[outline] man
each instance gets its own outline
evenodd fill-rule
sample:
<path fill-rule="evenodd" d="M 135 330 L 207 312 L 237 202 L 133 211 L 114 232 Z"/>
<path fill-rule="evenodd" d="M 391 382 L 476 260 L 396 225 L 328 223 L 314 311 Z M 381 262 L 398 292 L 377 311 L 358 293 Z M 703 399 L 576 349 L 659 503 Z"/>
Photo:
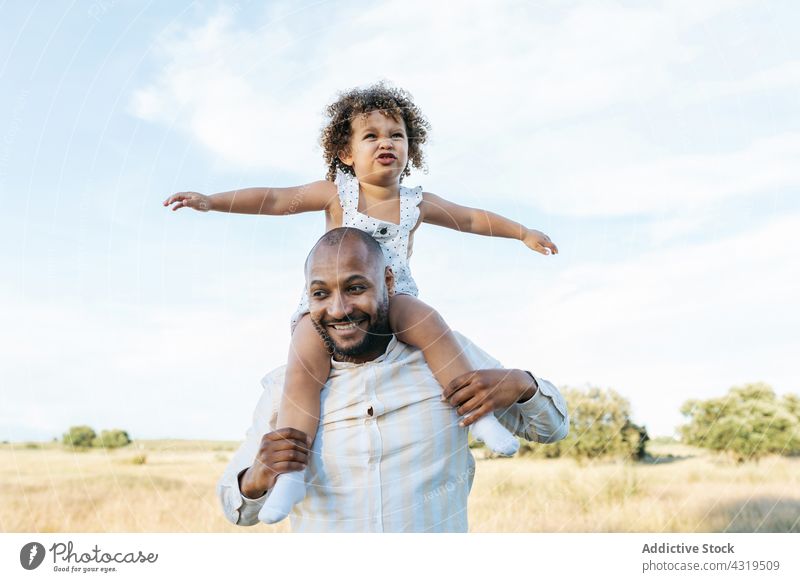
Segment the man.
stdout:
<path fill-rule="evenodd" d="M 331 374 L 321 393 L 321 423 L 309 451 L 307 435 L 293 428 L 275 429 L 284 369 L 274 370 L 262 380 L 264 390 L 244 443 L 233 457 L 219 483 L 218 494 L 227 520 L 240 525 L 253 525 L 278 474 L 306 469 L 307 497 L 294 507 L 291 517 L 293 531 L 384 532 L 467 531 L 467 499 L 476 465 L 467 445 L 467 426 L 483 415 L 497 410 L 498 419 L 512 432 L 534 442 L 554 442 L 567 436 L 568 416 L 564 400 L 554 386 L 522 370 L 502 370 L 500 364 L 464 338 L 458 337 L 476 371 L 456 379 L 443 393 L 419 350 L 398 342 L 388 328 L 388 299 L 393 290 L 393 274 L 385 265 L 381 249 L 374 239 L 358 229 L 338 228 L 323 235 L 306 260 L 306 279 L 312 320 L 333 354 Z M 359 322 L 355 328 L 339 329 L 333 326 L 350 320 Z"/>

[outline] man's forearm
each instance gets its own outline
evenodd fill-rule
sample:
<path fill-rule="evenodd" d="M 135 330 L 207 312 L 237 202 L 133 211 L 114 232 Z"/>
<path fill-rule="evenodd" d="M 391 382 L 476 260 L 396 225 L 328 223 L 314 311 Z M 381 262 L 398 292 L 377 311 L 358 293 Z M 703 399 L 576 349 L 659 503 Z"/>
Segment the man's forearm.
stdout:
<path fill-rule="evenodd" d="M 239 489 L 242 495 L 250 499 L 257 499 L 263 496 L 267 492 L 266 488 L 261 487 L 256 483 L 254 483 L 252 466 L 239 473 L 238 479 Z"/>
<path fill-rule="evenodd" d="M 531 372 L 523 370 L 519 370 L 524 376 L 526 385 L 520 397 L 518 398 L 517 403 L 522 403 L 530 400 L 536 393 L 538 389 L 538 385 L 535 378 Z"/>

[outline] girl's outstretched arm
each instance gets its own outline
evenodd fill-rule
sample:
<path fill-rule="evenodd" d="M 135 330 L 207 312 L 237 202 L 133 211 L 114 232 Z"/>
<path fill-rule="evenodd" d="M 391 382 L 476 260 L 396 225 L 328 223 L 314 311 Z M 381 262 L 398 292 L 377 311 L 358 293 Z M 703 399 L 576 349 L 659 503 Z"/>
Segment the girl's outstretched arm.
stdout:
<path fill-rule="evenodd" d="M 215 211 L 250 214 L 283 215 L 306 212 L 327 210 L 330 203 L 337 198 L 337 187 L 330 181 L 319 181 L 297 187 L 277 188 L 260 187 L 239 189 L 207 196 L 196 192 L 183 192 L 172 195 L 163 202 L 164 207 L 172 205 L 172 210 L 186 207 L 201 211 L 215 210 Z"/>
<path fill-rule="evenodd" d="M 537 230 L 528 228 L 514 221 L 500 215 L 485 210 L 466 207 L 453 203 L 434 194 L 425 192 L 420 207 L 423 222 L 456 230 L 475 234 L 515 239 L 523 242 L 531 249 L 544 254 L 558 254 L 558 249 L 548 236 Z"/>

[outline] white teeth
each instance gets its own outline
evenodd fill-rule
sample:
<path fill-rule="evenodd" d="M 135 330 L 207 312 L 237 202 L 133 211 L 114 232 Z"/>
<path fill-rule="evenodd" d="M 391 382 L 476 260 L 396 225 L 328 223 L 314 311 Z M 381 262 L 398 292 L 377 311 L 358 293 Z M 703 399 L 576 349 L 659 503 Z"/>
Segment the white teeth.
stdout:
<path fill-rule="evenodd" d="M 346 324 L 335 325 L 331 326 L 338 330 L 345 330 L 354 328 L 357 325 L 353 322 Z"/>

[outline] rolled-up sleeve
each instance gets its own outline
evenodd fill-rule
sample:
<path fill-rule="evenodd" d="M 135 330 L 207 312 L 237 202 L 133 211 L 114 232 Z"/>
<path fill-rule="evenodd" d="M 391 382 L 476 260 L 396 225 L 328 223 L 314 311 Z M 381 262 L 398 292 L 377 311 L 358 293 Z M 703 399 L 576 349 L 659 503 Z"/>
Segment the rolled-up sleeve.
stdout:
<path fill-rule="evenodd" d="M 258 514 L 267 496 L 266 494 L 258 499 L 250 499 L 242 495 L 239 486 L 239 474 L 251 466 L 257 454 L 263 435 L 273 430 L 277 419 L 278 404 L 277 399 L 282 385 L 284 376 L 284 368 L 280 367 L 268 374 L 261 380 L 263 391 L 254 411 L 252 423 L 246 434 L 246 438 L 231 459 L 217 485 L 217 493 L 225 518 L 233 524 L 245 526 L 258 524 Z"/>
<path fill-rule="evenodd" d="M 505 425 L 519 436 L 523 436 L 527 440 L 540 443 L 551 443 L 564 439 L 569 431 L 569 417 L 565 399 L 554 385 L 547 380 L 535 377 L 538 388 L 535 393 L 529 400 L 515 405 L 498 417 L 501 423 Z"/>

